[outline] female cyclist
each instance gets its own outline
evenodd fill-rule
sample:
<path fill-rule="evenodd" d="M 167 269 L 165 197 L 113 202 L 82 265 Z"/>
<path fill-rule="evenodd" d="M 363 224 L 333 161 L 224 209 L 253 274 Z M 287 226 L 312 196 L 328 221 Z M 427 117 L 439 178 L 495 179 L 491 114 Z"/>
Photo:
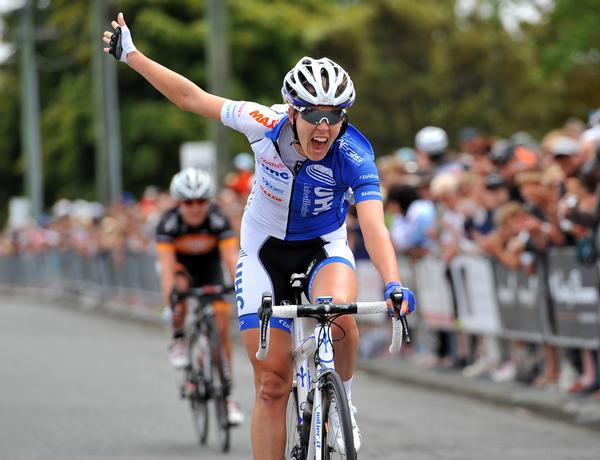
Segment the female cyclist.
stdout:
<path fill-rule="evenodd" d="M 250 102 L 234 101 L 207 93 L 189 80 L 151 60 L 136 49 L 121 12 L 112 24 L 116 31 L 104 33 L 105 51 L 125 62 L 180 108 L 220 122 L 247 135 L 255 157 L 255 180 L 243 217 L 236 280 L 237 307 L 244 345 L 253 366 L 256 395 L 251 427 L 254 459 L 279 460 L 284 456 L 286 407 L 292 379 L 290 352 L 290 320 L 273 317 L 270 352 L 265 362 L 255 360 L 259 334 L 257 313 L 263 291 L 273 292 L 275 304 L 292 299 L 288 282 L 292 273 L 304 272 L 308 275 L 307 297 L 312 300 L 319 296 L 333 296 L 334 302 L 352 302 L 356 300 L 358 287 L 354 267 L 354 258 L 347 244 L 345 216 L 349 201 L 355 201 L 360 226 L 370 257 L 386 284 L 386 300 L 395 290 L 401 290 L 405 300 L 402 312 L 408 315 L 415 307 L 414 293 L 401 286 L 394 250 L 384 222 L 382 201 L 372 147 L 356 128 L 349 124 L 346 111 L 355 100 L 354 86 L 346 71 L 329 59 L 302 58 L 285 76 L 281 92 L 286 104 L 269 107 Z M 358 331 L 354 318 L 349 314 L 335 321 L 340 328 L 333 328 L 336 353 L 334 365 L 343 379 L 349 401 L 358 346 Z M 353 421 L 355 448 L 360 447 L 360 434 L 354 417 L 357 409 L 349 402 Z"/>

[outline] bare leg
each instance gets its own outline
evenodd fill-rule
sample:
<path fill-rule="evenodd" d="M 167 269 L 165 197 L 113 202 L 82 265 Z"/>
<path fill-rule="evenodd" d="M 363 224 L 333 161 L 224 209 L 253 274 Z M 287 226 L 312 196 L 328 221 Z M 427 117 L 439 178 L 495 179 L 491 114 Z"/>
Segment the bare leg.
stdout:
<path fill-rule="evenodd" d="M 232 362 L 232 346 L 230 332 L 230 317 L 231 319 L 230 311 L 223 308 L 219 305 L 215 312 L 215 320 L 223 346 L 225 350 L 226 356 L 231 368 Z"/>
<path fill-rule="evenodd" d="M 291 337 L 287 331 L 271 328 L 270 345 L 266 361 L 257 361 L 255 355 L 258 347 L 259 329 L 249 329 L 242 332 L 242 337 L 249 357 L 254 369 L 254 380 L 256 392 L 251 424 L 251 434 L 253 450 L 253 456 L 255 460 L 281 460 L 284 456 L 286 436 L 286 409 L 292 382 Z"/>

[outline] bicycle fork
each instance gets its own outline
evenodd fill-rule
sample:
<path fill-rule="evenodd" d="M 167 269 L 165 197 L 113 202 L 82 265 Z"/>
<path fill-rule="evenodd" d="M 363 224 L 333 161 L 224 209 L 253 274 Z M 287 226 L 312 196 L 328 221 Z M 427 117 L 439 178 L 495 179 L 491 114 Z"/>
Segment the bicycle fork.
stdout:
<path fill-rule="evenodd" d="M 321 459 L 323 454 L 323 450 L 328 447 L 323 445 L 322 446 L 324 425 L 323 421 L 324 415 L 322 410 L 323 406 L 323 387 L 321 381 L 321 377 L 325 374 L 334 371 L 334 358 L 332 342 L 331 329 L 328 324 L 320 324 L 315 327 L 313 340 L 317 349 L 316 376 L 315 380 L 316 386 L 314 392 L 314 397 L 309 441 L 307 459 L 311 460 L 316 459 Z"/>

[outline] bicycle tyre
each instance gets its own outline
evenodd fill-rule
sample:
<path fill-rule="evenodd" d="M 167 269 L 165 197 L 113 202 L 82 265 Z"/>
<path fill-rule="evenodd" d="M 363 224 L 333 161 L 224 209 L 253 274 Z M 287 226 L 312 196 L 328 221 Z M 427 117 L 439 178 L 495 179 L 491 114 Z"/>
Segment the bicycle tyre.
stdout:
<path fill-rule="evenodd" d="M 342 383 L 341 377 L 335 372 L 331 372 L 323 375 L 323 388 L 322 392 L 323 398 L 322 408 L 323 414 L 322 447 L 322 460 L 332 460 L 337 459 L 356 460 L 357 456 L 354 445 L 352 426 L 350 411 L 345 390 Z M 345 447 L 345 456 L 332 447 L 336 445 L 336 438 L 337 432 L 334 432 L 333 425 L 329 419 L 329 410 L 332 405 L 337 406 L 340 425 L 340 429 L 343 436 L 343 440 Z"/>
<path fill-rule="evenodd" d="M 195 431 L 200 445 L 206 445 L 209 431 L 209 415 L 208 400 L 210 396 L 208 392 L 209 386 L 205 379 L 205 373 L 203 367 L 204 360 L 201 358 L 210 352 L 206 346 L 208 341 L 201 340 L 201 335 L 195 335 L 190 342 L 190 368 L 189 372 L 190 378 L 190 382 L 195 386 L 195 390 L 189 397 Z"/>
<path fill-rule="evenodd" d="M 213 367 L 213 383 L 212 381 L 213 397 L 217 422 L 217 433 L 220 447 L 222 452 L 229 452 L 230 448 L 230 432 L 231 426 L 229 422 L 228 405 L 228 400 L 231 384 L 229 366 L 224 348 L 220 339 L 220 335 L 216 327 L 215 322 L 211 320 L 207 323 L 210 339 L 211 360 Z"/>

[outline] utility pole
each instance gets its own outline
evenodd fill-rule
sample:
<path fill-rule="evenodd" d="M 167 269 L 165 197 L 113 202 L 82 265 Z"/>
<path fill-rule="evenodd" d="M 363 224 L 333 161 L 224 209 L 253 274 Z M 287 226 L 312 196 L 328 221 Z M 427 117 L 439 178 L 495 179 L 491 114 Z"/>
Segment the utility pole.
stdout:
<path fill-rule="evenodd" d="M 104 56 L 102 49 L 106 46 L 102 41 L 102 35 L 105 29 L 106 7 L 106 0 L 91 0 L 92 42 L 93 77 L 95 109 L 96 166 L 96 187 L 98 200 L 106 204 L 116 201 L 121 197 L 122 191 L 121 139 L 120 130 L 120 116 L 118 98 L 117 72 L 116 68 L 117 62 L 111 57 Z"/>
<path fill-rule="evenodd" d="M 209 71 L 209 92 L 224 97 L 228 96 L 229 60 L 229 46 L 227 28 L 227 0 L 206 0 L 206 12 L 208 20 L 208 30 L 207 51 Z M 211 141 L 215 144 L 217 159 L 217 175 L 220 182 L 225 174 L 230 168 L 229 135 L 228 128 L 217 122 L 210 122 Z"/>
<path fill-rule="evenodd" d="M 93 77 L 94 92 L 96 153 L 96 187 L 98 200 L 106 204 L 120 199 L 122 192 L 121 139 L 120 132 L 120 116 L 118 98 L 118 88 L 116 67 L 117 63 L 111 58 L 104 56 L 102 49 L 105 45 L 102 41 L 102 35 L 105 29 L 106 7 L 105 0 L 91 0 L 92 42 Z"/>
<path fill-rule="evenodd" d="M 103 25 L 103 20 L 105 16 L 104 0 L 91 0 L 91 9 L 90 7 L 92 25 L 91 29 L 92 35 L 92 74 L 94 97 L 95 145 L 96 149 L 95 154 L 95 169 L 96 197 L 98 201 L 104 204 L 110 204 L 110 198 L 108 172 L 108 142 L 106 118 L 104 102 L 105 98 L 105 86 L 103 80 L 104 74 L 103 67 L 105 58 L 102 49 L 105 45 L 102 41 Z"/>
<path fill-rule="evenodd" d="M 37 219 L 41 215 L 44 205 L 43 182 L 43 167 L 41 157 L 41 138 L 39 118 L 39 92 L 38 73 L 35 54 L 34 0 L 26 0 L 21 13 L 20 85 L 21 99 L 21 138 L 26 160 L 25 191 L 31 203 L 33 217 Z"/>
<path fill-rule="evenodd" d="M 104 77 L 103 80 L 105 84 L 105 96 L 104 100 L 105 106 L 106 126 L 108 137 L 108 149 L 109 189 L 111 201 L 116 201 L 121 197 L 123 189 L 122 178 L 121 147 L 120 114 L 118 95 L 117 68 L 117 62 L 113 59 L 107 59 L 103 56 Z"/>

